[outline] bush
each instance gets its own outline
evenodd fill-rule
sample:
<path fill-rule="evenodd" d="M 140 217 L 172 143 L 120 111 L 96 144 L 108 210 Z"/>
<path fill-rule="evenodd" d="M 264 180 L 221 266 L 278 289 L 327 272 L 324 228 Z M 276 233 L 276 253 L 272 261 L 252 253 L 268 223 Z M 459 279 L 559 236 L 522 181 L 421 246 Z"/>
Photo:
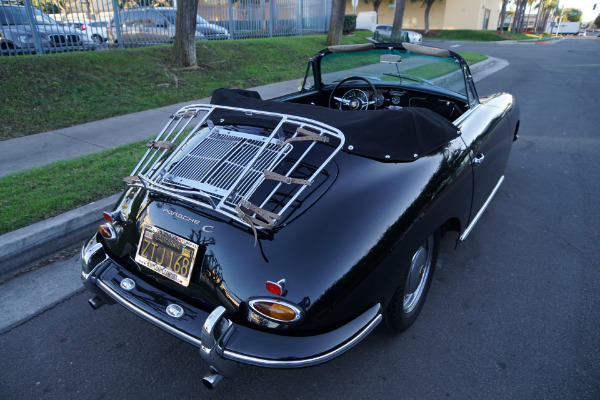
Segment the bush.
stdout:
<path fill-rule="evenodd" d="M 356 29 L 356 20 L 357 16 L 353 14 L 351 15 L 345 15 L 344 19 L 343 32 L 344 34 L 348 34 L 352 32 Z"/>

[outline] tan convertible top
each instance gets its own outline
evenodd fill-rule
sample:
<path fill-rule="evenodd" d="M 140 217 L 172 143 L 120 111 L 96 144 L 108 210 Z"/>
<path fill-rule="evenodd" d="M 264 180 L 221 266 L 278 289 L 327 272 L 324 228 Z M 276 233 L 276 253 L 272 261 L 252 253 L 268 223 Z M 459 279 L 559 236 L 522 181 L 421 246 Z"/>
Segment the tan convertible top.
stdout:
<path fill-rule="evenodd" d="M 329 46 L 328 49 L 333 53 L 351 52 L 371 50 L 375 48 L 375 45 L 372 43 L 364 43 L 360 44 L 340 45 Z"/>
<path fill-rule="evenodd" d="M 450 57 L 450 53 L 448 50 L 436 48 L 429 47 L 415 44 L 406 43 L 402 43 L 402 46 L 407 50 L 414 53 L 430 56 L 440 57 L 443 58 Z"/>
<path fill-rule="evenodd" d="M 418 54 L 443 58 L 450 57 L 450 52 L 444 49 L 434 48 L 420 45 L 408 43 L 401 43 L 404 48 L 409 51 Z M 361 44 L 339 45 L 329 46 L 328 49 L 333 53 L 353 52 L 360 51 L 365 51 L 374 49 L 375 45 L 372 43 L 363 43 Z"/>

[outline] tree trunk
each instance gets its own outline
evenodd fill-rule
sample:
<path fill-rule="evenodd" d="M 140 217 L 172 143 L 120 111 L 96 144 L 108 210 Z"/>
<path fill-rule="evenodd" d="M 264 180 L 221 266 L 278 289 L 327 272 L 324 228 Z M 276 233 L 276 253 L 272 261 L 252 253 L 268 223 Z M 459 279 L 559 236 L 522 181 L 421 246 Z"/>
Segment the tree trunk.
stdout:
<path fill-rule="evenodd" d="M 197 66 L 195 39 L 196 29 L 196 20 L 198 5 L 198 0 L 177 0 L 177 8 L 176 29 L 173 48 L 172 57 L 173 62 L 186 67 L 193 67 Z"/>
<path fill-rule="evenodd" d="M 332 7 L 330 23 L 326 43 L 327 46 L 338 45 L 342 43 L 342 37 L 344 21 L 346 1 L 344 0 L 332 0 Z"/>
<path fill-rule="evenodd" d="M 526 1 L 527 0 L 517 0 L 517 6 L 515 10 L 514 20 L 513 27 L 513 33 L 519 33 L 519 31 L 523 14 L 523 6 Z"/>
<path fill-rule="evenodd" d="M 544 5 L 542 0 L 540 0 L 539 4 L 538 5 L 538 10 L 534 24 L 533 31 L 534 33 L 538 33 L 539 26 L 540 16 L 543 10 Z"/>
<path fill-rule="evenodd" d="M 500 33 L 503 34 L 504 30 L 504 23 L 506 16 L 506 8 L 508 1 L 509 0 L 503 0 L 502 7 L 501 16 Z"/>
<path fill-rule="evenodd" d="M 424 17 L 425 30 L 424 33 L 425 34 L 429 33 L 429 16 L 431 8 L 435 0 L 426 0 L 426 7 Z"/>
<path fill-rule="evenodd" d="M 402 32 L 403 16 L 405 8 L 405 0 L 396 0 L 395 5 L 393 23 L 392 31 L 390 40 L 394 43 L 401 42 L 402 36 Z"/>
<path fill-rule="evenodd" d="M 375 13 L 376 11 L 376 24 L 380 23 L 379 22 L 379 18 L 378 20 L 379 15 L 378 14 L 378 10 L 382 0 L 374 0 L 373 3 L 373 8 Z"/>

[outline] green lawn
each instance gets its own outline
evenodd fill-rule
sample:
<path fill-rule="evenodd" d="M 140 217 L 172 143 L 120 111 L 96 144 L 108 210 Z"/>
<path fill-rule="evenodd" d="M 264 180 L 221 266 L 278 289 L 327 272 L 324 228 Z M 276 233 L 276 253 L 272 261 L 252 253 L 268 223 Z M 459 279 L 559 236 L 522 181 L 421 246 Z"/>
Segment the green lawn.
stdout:
<path fill-rule="evenodd" d="M 508 32 L 503 33 L 507 37 L 500 36 L 499 32 L 486 30 L 442 30 L 436 31 L 430 36 L 426 36 L 424 40 L 449 40 L 472 41 L 494 41 L 515 40 L 534 39 L 538 37 L 526 34 L 516 34 Z"/>
<path fill-rule="evenodd" d="M 145 143 L 140 142 L 67 161 L 58 162 L 0 178 L 0 207 L 2 211 L 0 221 L 0 235 L 51 217 L 122 191 L 126 188 L 122 178 L 128 176 L 146 150 Z"/>

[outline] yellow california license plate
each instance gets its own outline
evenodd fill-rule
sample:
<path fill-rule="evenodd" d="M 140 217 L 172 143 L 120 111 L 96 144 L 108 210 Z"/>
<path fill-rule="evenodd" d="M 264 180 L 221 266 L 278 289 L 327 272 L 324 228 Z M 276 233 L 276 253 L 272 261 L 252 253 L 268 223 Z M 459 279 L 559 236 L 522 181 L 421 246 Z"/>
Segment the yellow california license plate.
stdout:
<path fill-rule="evenodd" d="M 136 262 L 186 287 L 189 285 L 192 270 L 198 249 L 198 245 L 190 241 L 154 226 L 146 225 L 143 230 L 135 258 Z"/>

